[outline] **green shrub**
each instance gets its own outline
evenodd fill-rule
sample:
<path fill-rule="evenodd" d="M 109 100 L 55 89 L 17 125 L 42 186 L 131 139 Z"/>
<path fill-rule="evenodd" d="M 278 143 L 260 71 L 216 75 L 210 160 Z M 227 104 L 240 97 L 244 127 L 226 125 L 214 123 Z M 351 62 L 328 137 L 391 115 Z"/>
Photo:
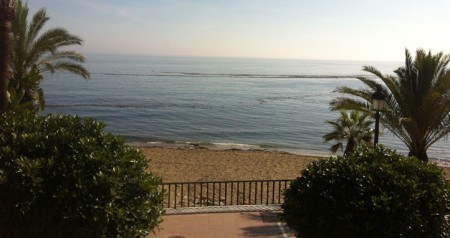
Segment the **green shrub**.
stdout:
<path fill-rule="evenodd" d="M 446 183 L 441 170 L 434 164 L 422 162 L 415 158 L 407 158 L 383 147 L 379 147 L 375 150 L 360 146 L 354 153 L 344 156 L 316 161 L 310 164 L 285 192 L 285 201 L 282 206 L 284 211 L 282 217 L 291 228 L 296 231 L 298 237 L 308 238 L 333 237 L 447 237 L 449 230 L 449 225 L 445 218 L 450 212 L 450 201 Z"/>
<path fill-rule="evenodd" d="M 104 132 L 104 124 L 90 119 L 81 119 L 77 117 L 56 115 L 42 117 L 32 113 L 9 113 L 0 116 L 0 237 L 143 237 L 158 226 L 161 221 L 163 193 L 157 187 L 160 179 L 147 172 L 148 160 L 138 151 L 125 145 L 121 138 Z"/>

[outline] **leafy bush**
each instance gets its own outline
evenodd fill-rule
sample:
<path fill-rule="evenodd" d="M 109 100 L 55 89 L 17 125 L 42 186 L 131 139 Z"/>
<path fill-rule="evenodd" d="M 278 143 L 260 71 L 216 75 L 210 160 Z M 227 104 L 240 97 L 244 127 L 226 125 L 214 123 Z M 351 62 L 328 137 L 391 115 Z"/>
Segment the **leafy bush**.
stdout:
<path fill-rule="evenodd" d="M 125 145 L 121 138 L 104 132 L 104 124 L 90 119 L 81 119 L 77 117 L 56 115 L 42 117 L 32 113 L 8 113 L 0 116 L 0 237 L 143 237 L 150 231 L 155 229 L 161 221 L 163 193 L 158 189 L 159 178 L 146 171 L 149 164 L 143 154 Z"/>
<path fill-rule="evenodd" d="M 285 192 L 285 201 L 282 206 L 284 211 L 282 217 L 291 228 L 296 231 L 297 235 L 304 238 L 335 237 L 447 237 L 449 230 L 449 224 L 444 217 L 450 213 L 450 202 L 448 189 L 441 170 L 434 164 L 423 162 L 415 158 L 407 158 L 383 147 L 379 147 L 375 150 L 360 146 L 354 153 L 344 156 L 316 161 L 310 164 Z"/>

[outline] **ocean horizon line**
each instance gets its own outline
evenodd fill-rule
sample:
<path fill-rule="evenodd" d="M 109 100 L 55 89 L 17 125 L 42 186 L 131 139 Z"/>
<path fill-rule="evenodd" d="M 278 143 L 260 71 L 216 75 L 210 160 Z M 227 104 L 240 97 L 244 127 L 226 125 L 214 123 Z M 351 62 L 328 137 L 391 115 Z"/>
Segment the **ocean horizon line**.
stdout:
<path fill-rule="evenodd" d="M 273 60 L 294 61 L 304 61 L 327 62 L 368 62 L 399 63 L 400 65 L 404 63 L 403 60 L 396 60 L 388 59 L 384 60 L 378 59 L 340 59 L 324 58 L 320 58 L 282 57 L 273 57 L 239 56 L 231 56 L 209 55 L 173 55 L 139 53 L 132 53 L 110 52 L 82 52 L 89 59 L 90 56 L 106 56 L 129 57 L 141 57 L 145 58 L 149 57 L 166 58 L 174 58 L 197 59 L 221 59 L 228 60 L 232 59 L 243 60 L 254 60 L 269 61 Z"/>
<path fill-rule="evenodd" d="M 263 78 L 274 79 L 278 78 L 283 79 L 317 79 L 321 78 L 326 79 L 331 79 L 348 78 L 369 77 L 373 78 L 373 75 L 365 74 L 328 74 L 257 74 L 235 73 L 207 73 L 185 72 L 166 72 L 144 73 L 113 73 L 103 72 L 101 73 L 91 73 L 94 74 L 106 75 L 121 76 L 140 76 L 167 77 L 192 77 L 196 78 L 201 77 L 217 77 L 240 78 Z"/>

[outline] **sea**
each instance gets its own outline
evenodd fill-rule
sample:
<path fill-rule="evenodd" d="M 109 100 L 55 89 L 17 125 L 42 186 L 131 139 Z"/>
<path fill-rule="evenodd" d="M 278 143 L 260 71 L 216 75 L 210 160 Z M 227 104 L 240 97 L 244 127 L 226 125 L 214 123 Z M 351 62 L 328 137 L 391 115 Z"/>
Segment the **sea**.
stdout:
<path fill-rule="evenodd" d="M 186 57 L 127 55 L 104 55 L 87 55 L 85 66 L 91 73 L 91 77 L 88 81 L 69 73 L 58 73 L 45 75 L 42 85 L 46 102 L 45 110 L 41 114 L 69 114 L 93 118 L 106 122 L 106 131 L 123 136 L 129 144 L 137 146 L 159 146 L 166 147 L 201 146 L 212 149 L 253 149 L 286 151 L 292 153 L 326 156 L 332 155 L 329 149 L 334 142 L 324 143 L 322 136 L 333 130 L 326 120 L 336 120 L 339 116 L 339 112 L 330 110 L 329 102 L 339 94 L 333 91 L 338 87 L 347 86 L 357 88 L 365 87 L 356 77 L 369 75 L 361 69 L 365 65 L 374 66 L 385 74 L 392 74 L 403 62 L 379 62 L 316 60 L 229 58 Z M 450 142 L 445 138 L 433 145 L 428 152 L 431 158 L 442 161 L 450 161 Z M 407 147 L 385 128 L 381 127 L 380 143 L 401 153 L 407 153 Z"/>

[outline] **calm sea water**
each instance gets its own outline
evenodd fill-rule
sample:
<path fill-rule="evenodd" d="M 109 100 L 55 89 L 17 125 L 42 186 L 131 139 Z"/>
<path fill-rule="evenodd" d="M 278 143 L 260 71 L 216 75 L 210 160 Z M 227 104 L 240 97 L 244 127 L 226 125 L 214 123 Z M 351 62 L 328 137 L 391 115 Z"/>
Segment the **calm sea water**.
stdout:
<path fill-rule="evenodd" d="M 131 56 L 105 55 L 88 56 L 87 68 L 91 71 L 91 80 L 87 81 L 70 74 L 60 73 L 46 76 L 43 85 L 47 104 L 44 114 L 51 113 L 74 114 L 84 117 L 92 117 L 106 122 L 108 131 L 124 136 L 128 142 L 144 145 L 181 144 L 194 143 L 212 147 L 233 148 L 254 148 L 277 149 L 293 152 L 326 155 L 331 144 L 324 143 L 321 137 L 332 129 L 325 121 L 337 119 L 339 113 L 330 111 L 328 103 L 338 95 L 332 91 L 340 86 L 363 87 L 355 77 L 364 73 L 361 69 L 363 65 L 373 65 L 384 73 L 391 73 L 402 62 L 369 62 L 247 59 Z M 429 152 L 430 156 L 450 161 L 449 142 L 439 141 Z M 380 138 L 380 143 L 405 153 L 406 147 L 385 129 Z"/>

